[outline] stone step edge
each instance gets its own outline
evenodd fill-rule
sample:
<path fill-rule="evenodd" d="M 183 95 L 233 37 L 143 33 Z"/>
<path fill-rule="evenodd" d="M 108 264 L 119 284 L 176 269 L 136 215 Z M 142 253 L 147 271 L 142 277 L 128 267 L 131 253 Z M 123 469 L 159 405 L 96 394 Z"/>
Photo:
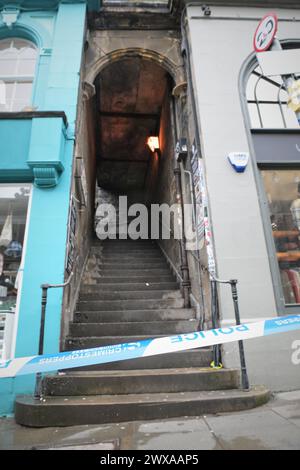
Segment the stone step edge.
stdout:
<path fill-rule="evenodd" d="M 256 407 L 267 403 L 271 395 L 269 390 L 262 386 L 254 386 L 249 391 L 235 390 L 200 392 L 158 393 L 149 394 L 101 396 L 73 397 L 48 397 L 41 400 L 36 400 L 31 396 L 17 396 L 15 407 L 15 419 L 18 424 L 33 427 L 66 426 L 80 424 L 100 424 L 116 422 L 142 420 L 149 420 L 183 416 L 197 416 L 205 414 L 239 411 Z"/>
<path fill-rule="evenodd" d="M 87 378 L 118 377 L 119 375 L 123 375 L 135 377 L 143 376 L 156 375 L 174 375 L 179 373 L 182 374 L 222 374 L 235 372 L 240 374 L 240 370 L 237 368 L 230 368 L 214 369 L 210 367 L 205 367 L 182 367 L 172 368 L 162 369 L 164 368 L 156 369 L 134 369 L 126 370 L 118 369 L 120 370 L 86 371 L 76 371 L 60 372 L 56 375 L 45 376 L 43 380 L 53 380 L 59 378 L 64 378 L 68 377 L 75 378 Z"/>

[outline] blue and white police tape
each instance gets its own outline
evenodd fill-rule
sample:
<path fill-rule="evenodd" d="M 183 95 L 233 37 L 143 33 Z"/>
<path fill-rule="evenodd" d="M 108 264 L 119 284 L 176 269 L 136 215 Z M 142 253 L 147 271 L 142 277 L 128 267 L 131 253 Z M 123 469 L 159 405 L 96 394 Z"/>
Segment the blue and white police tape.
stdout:
<path fill-rule="evenodd" d="M 65 352 L 37 356 L 18 358 L 2 362 L 0 362 L 0 378 L 6 378 L 41 372 L 47 372 L 101 364 L 169 353 L 187 350 L 232 342 L 276 334 L 300 329 L 300 315 L 294 315 L 268 320 L 244 324 L 237 326 L 195 332 L 134 342 L 88 349 Z"/>

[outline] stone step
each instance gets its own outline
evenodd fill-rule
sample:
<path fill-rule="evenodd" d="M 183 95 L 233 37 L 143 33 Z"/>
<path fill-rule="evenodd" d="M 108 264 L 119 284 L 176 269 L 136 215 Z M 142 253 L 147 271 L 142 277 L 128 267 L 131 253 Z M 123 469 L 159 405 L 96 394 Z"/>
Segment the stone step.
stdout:
<path fill-rule="evenodd" d="M 77 307 L 77 311 L 106 311 L 121 310 L 125 311 L 128 310 L 153 309 L 176 308 L 183 308 L 184 304 L 184 300 L 181 298 L 170 298 L 165 300 L 149 298 L 145 300 L 136 299 L 126 300 L 105 300 L 101 301 L 97 300 L 85 301 L 79 301 Z"/>
<path fill-rule="evenodd" d="M 151 321 L 173 321 L 196 319 L 196 314 L 194 309 L 162 309 L 160 310 L 137 310 L 115 311 L 100 311 L 102 312 L 92 311 L 76 312 L 74 318 L 75 322 L 86 323 L 129 322 L 148 322 L 151 318 Z"/>
<path fill-rule="evenodd" d="M 91 247 L 91 251 L 97 252 L 100 248 L 102 251 L 106 251 L 110 253 L 113 252 L 117 251 L 121 253 L 129 251 L 136 251 L 140 252 L 147 251 L 155 251 L 161 254 L 161 251 L 158 245 L 149 243 L 150 244 L 124 244 L 108 245 L 104 243 L 101 247 L 97 248 L 98 247 Z"/>
<path fill-rule="evenodd" d="M 189 320 L 187 321 L 158 321 L 136 322 L 104 323 L 71 323 L 69 333 L 73 338 L 78 337 L 103 336 L 121 336 L 154 335 L 162 334 L 165 335 L 172 335 L 184 333 L 191 333 L 197 331 L 199 328 L 199 320 Z"/>
<path fill-rule="evenodd" d="M 234 369 L 228 369 L 214 370 L 210 368 L 178 368 L 176 369 L 152 369 L 148 370 L 80 372 L 70 372 L 53 376 L 46 376 L 43 381 L 43 396 L 61 396 L 112 395 L 160 393 L 219 390 L 234 389 L 240 387 L 240 374 L 238 370 Z"/>
<path fill-rule="evenodd" d="M 65 350 L 68 351 L 86 349 L 119 344 L 126 343 L 131 343 L 138 342 L 144 340 L 148 340 L 159 337 L 164 337 L 164 335 L 150 335 L 120 336 L 87 336 L 75 337 L 67 336 L 65 342 Z"/>
<path fill-rule="evenodd" d="M 145 283 L 158 282 L 156 283 L 165 282 L 174 282 L 174 278 L 171 274 L 158 276 L 150 274 L 145 276 L 146 275 L 138 275 L 137 273 L 133 276 L 122 276 L 122 274 L 112 276 L 108 276 L 94 277 L 93 280 L 96 284 L 109 284 L 116 283 L 114 284 L 127 283 Z"/>
<path fill-rule="evenodd" d="M 84 301 L 86 302 L 100 300 L 98 301 L 111 300 L 120 300 L 141 299 L 139 300 L 148 299 L 157 299 L 182 298 L 181 294 L 179 290 L 152 290 L 154 289 L 146 290 L 147 286 L 144 285 L 144 290 L 132 291 L 112 291 L 106 292 L 102 291 L 97 293 L 80 294 L 79 301 Z"/>
<path fill-rule="evenodd" d="M 169 268 L 167 261 L 160 256 L 154 257 L 147 256 L 143 256 L 139 257 L 127 255 L 123 257 L 114 256 L 116 257 L 106 257 L 108 256 L 102 257 L 98 256 L 91 259 L 97 267 L 101 268 L 107 268 L 114 269 L 118 268 L 118 266 L 122 267 L 126 262 L 125 269 L 133 269 L 134 267 L 138 268 L 144 265 L 145 269 L 149 269 L 149 266 L 160 268 Z"/>
<path fill-rule="evenodd" d="M 144 255 L 151 256 L 152 254 L 155 256 L 163 256 L 162 252 L 161 251 L 158 247 L 152 246 L 148 246 L 150 247 L 140 247 L 142 248 L 136 247 L 113 247 L 115 248 L 108 247 L 110 248 L 103 247 L 101 250 L 101 254 L 106 254 L 104 255 L 111 256 L 117 254 L 121 256 L 126 256 L 127 254 L 131 256 L 134 256 L 135 254 L 143 256 Z M 91 252 L 97 256 L 100 251 L 93 248 Z"/>
<path fill-rule="evenodd" d="M 136 267 L 128 266 L 127 269 L 122 269 L 116 266 L 103 269 L 100 267 L 96 267 L 93 272 L 90 273 L 90 277 L 93 279 L 100 279 L 108 277 L 120 279 L 120 281 L 125 278 L 125 280 L 128 278 L 132 279 L 137 278 L 137 282 L 145 282 L 143 281 L 139 281 L 139 278 L 146 279 L 147 277 L 151 278 L 152 283 L 155 282 L 155 278 L 163 281 L 165 277 L 170 278 L 175 283 L 175 277 L 167 267 L 163 266 L 147 265 Z M 156 280 L 156 284 L 160 284 L 160 282 Z"/>
<path fill-rule="evenodd" d="M 88 366 L 81 368 L 72 369 L 72 371 L 78 370 L 79 371 L 123 370 L 142 369 L 152 369 L 156 368 L 161 369 L 175 368 L 204 367 L 208 367 L 213 359 L 212 348 L 202 348 L 200 349 L 191 350 L 180 352 L 163 354 L 159 355 L 134 359 L 103 364 L 99 364 Z"/>
<path fill-rule="evenodd" d="M 97 284 L 82 284 L 80 291 L 80 295 L 92 294 L 97 293 L 108 292 L 132 291 L 145 290 L 145 288 L 148 290 L 173 290 L 179 288 L 179 283 L 172 281 L 174 282 L 152 283 L 154 282 L 148 283 L 145 282 L 141 283 L 138 282 L 134 283 L 123 283 L 116 286 L 116 284 L 104 284 L 100 286 Z"/>
<path fill-rule="evenodd" d="M 96 259 L 115 259 L 120 260 L 129 258 L 138 259 L 149 259 L 147 258 L 161 259 L 165 260 L 163 257 L 162 253 L 158 250 L 154 250 L 134 251 L 133 250 L 120 252 L 114 250 L 112 251 L 108 250 L 104 250 L 100 253 L 95 253 L 94 255 Z"/>
<path fill-rule="evenodd" d="M 145 240 L 133 240 L 129 238 L 125 239 L 119 239 L 111 240 L 109 239 L 105 240 L 101 240 L 97 239 L 92 241 L 91 247 L 96 248 L 100 246 L 103 247 L 115 248 L 116 247 L 145 247 L 149 246 L 153 247 L 158 247 L 158 245 L 156 241 L 151 239 Z"/>
<path fill-rule="evenodd" d="M 108 271 L 112 270 L 117 272 L 116 274 L 120 273 L 124 276 L 125 275 L 132 276 L 137 274 L 146 275 L 156 275 L 158 271 L 162 271 L 162 276 L 170 275 L 170 270 L 166 263 L 158 262 L 160 263 L 152 263 L 148 264 L 138 263 L 140 264 L 132 263 L 128 264 L 108 263 L 103 263 L 98 265 L 97 268 L 99 272 L 104 273 L 108 275 Z"/>
<path fill-rule="evenodd" d="M 114 257 L 110 257 L 106 256 L 105 258 L 103 257 L 99 258 L 98 265 L 99 269 L 105 268 L 107 264 L 114 266 L 123 266 L 125 262 L 128 269 L 135 269 L 131 266 L 144 266 L 144 269 L 148 268 L 148 266 L 154 266 L 158 265 L 158 266 L 163 268 L 168 267 L 167 262 L 160 256 L 149 258 L 138 258 L 134 256 L 127 256 L 123 258 Z"/>
<path fill-rule="evenodd" d="M 250 391 L 236 390 L 169 393 L 117 395 L 104 395 L 81 397 L 46 397 L 43 401 L 36 400 L 30 396 L 17 397 L 15 409 L 15 418 L 17 423 L 25 426 L 36 427 L 51 427 L 109 423 L 152 419 L 162 419 L 185 416 L 195 416 L 225 412 L 231 412 L 249 409 L 266 403 L 270 397 L 270 393 L 265 387 L 254 387 Z"/>

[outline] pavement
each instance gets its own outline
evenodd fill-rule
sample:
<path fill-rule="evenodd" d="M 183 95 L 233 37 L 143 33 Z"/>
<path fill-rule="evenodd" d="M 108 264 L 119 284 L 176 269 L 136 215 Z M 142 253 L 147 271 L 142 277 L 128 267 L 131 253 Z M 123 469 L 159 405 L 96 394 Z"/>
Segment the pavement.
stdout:
<path fill-rule="evenodd" d="M 61 449 L 71 450 L 75 449 L 100 450 L 213 450 L 300 450 L 300 390 L 296 391 L 280 393 L 273 396 L 269 403 L 261 407 L 247 411 L 221 414 L 148 421 L 143 422 L 139 421 L 115 424 L 75 426 L 62 428 L 44 428 L 40 429 L 28 428 L 17 425 L 13 418 L 0 418 L 0 450 Z"/>

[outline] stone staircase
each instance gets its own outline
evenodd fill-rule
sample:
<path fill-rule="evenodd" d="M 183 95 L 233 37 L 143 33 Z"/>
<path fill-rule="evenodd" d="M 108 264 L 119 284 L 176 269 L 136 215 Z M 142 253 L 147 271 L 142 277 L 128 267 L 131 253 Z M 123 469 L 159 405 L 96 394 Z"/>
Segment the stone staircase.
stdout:
<path fill-rule="evenodd" d="M 240 389 L 239 371 L 232 369 L 213 370 L 209 366 L 212 359 L 212 350 L 207 348 L 98 365 L 46 376 L 43 380 L 43 396 L 40 401 L 28 396 L 17 397 L 16 406 L 16 422 L 31 427 L 62 426 L 85 424 L 98 424 L 136 420 L 159 419 L 182 416 L 234 411 L 251 408 L 267 402 L 270 393 L 263 387 L 255 387 L 247 392 Z M 183 300 L 177 283 L 159 247 L 151 241 L 111 240 L 101 243 L 95 242 L 91 250 L 82 284 L 76 313 L 65 342 L 66 351 L 114 344 L 195 331 L 200 327 L 193 308 L 183 308 Z"/>

